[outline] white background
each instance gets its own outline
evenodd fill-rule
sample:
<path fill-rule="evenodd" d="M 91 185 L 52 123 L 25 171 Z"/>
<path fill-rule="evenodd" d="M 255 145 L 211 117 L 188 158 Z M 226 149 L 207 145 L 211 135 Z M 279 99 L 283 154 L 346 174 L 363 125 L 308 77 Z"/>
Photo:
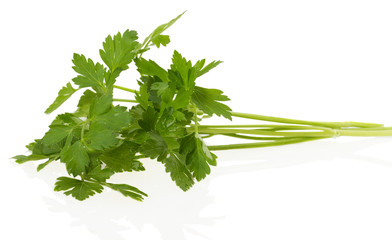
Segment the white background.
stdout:
<path fill-rule="evenodd" d="M 189 59 L 223 60 L 224 64 L 199 80 L 199 85 L 221 89 L 232 99 L 230 105 L 234 111 L 321 121 L 362 121 L 392 124 L 391 100 L 392 58 L 392 1 L 331 0 L 327 1 L 220 1 L 216 0 L 180 1 L 80 1 L 13 0 L 0 2 L 1 122 L 0 185 L 0 239 L 89 239 L 93 240 L 162 239 L 166 240 L 195 239 L 379 239 L 392 239 L 392 138 L 341 138 L 272 148 L 218 152 L 218 166 L 212 169 L 212 174 L 186 193 L 178 189 L 160 164 L 150 160 L 143 160 L 148 171 L 114 176 L 111 181 L 135 185 L 149 194 L 149 198 L 140 203 L 109 190 L 82 202 L 53 191 L 54 179 L 65 174 L 63 165 L 54 163 L 39 173 L 35 172 L 36 163 L 16 164 L 9 157 L 25 153 L 24 145 L 43 135 L 55 114 L 74 110 L 79 94 L 51 115 L 44 115 L 44 110 L 56 96 L 59 89 L 74 77 L 71 60 L 73 52 L 81 53 L 95 60 L 99 60 L 98 50 L 106 36 L 128 28 L 137 30 L 142 39 L 157 26 L 188 10 L 186 14 L 167 32 L 173 41 L 168 47 L 152 51 L 145 55 L 168 68 L 172 51 L 176 49 Z M 135 87 L 137 74 L 132 66 L 129 72 L 120 76 L 119 85 Z M 222 118 L 214 122 L 227 123 Z M 211 138 L 210 143 L 220 143 Z"/>

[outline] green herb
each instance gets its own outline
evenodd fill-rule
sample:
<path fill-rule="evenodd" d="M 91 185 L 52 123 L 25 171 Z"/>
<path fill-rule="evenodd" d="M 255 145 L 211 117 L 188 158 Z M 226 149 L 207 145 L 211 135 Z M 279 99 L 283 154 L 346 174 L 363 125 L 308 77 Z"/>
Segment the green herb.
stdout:
<path fill-rule="evenodd" d="M 99 50 L 103 63 L 97 63 L 81 54 L 74 54 L 72 61 L 76 76 L 59 91 L 58 96 L 44 113 L 50 113 L 58 108 L 77 91 L 85 89 L 74 112 L 59 114 L 50 125 L 48 130 L 42 137 L 26 146 L 32 155 L 18 155 L 14 157 L 17 163 L 32 161 L 41 161 L 37 168 L 38 172 L 51 162 L 58 161 L 64 163 L 70 177 L 58 177 L 54 191 L 61 191 L 79 200 L 84 200 L 108 187 L 140 202 L 147 194 L 132 185 L 109 183 L 111 175 L 120 172 L 145 171 L 140 159 L 148 158 L 160 161 L 177 186 L 186 191 L 210 174 L 211 168 L 217 164 L 217 156 L 210 151 L 283 145 L 341 136 L 392 136 L 392 129 L 379 124 L 351 122 L 320 122 L 297 120 L 234 112 L 224 103 L 230 100 L 221 90 L 206 88 L 198 85 L 197 79 L 221 64 L 221 61 L 213 61 L 207 64 L 205 58 L 194 63 L 181 55 L 178 51 L 174 51 L 169 69 L 162 67 L 152 60 L 142 58 L 143 53 L 154 47 L 166 46 L 170 41 L 170 37 L 161 34 L 184 14 L 182 14 L 167 23 L 159 26 L 144 41 L 139 42 L 137 32 L 129 30 L 106 38 L 103 44 L 103 49 Z M 201 125 L 202 119 L 215 115 L 230 119 L 237 117 L 272 122 L 276 124 L 236 125 Z M 131 63 L 135 64 L 140 75 L 138 91 L 116 85 L 116 80 L 122 72 L 128 69 Z M 223 145 L 207 146 L 203 139 L 216 135 L 252 140 L 255 142 Z M 129 92 L 135 95 L 133 99 L 113 99 L 113 88 Z M 129 102 L 134 104 L 131 108 L 114 104 L 117 102 Z"/>

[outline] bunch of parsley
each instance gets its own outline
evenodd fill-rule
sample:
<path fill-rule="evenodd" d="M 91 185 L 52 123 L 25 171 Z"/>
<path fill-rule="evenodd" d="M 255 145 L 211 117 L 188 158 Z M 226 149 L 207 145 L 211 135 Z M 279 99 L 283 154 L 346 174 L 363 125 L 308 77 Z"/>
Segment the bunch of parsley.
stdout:
<path fill-rule="evenodd" d="M 211 171 L 210 166 L 217 165 L 216 156 L 210 151 L 229 149 L 275 146 L 333 137 L 338 135 L 355 136 L 381 136 L 392 135 L 392 130 L 379 124 L 348 122 L 315 122 L 232 112 L 230 108 L 222 102 L 230 100 L 221 90 L 201 87 L 196 85 L 196 80 L 221 63 L 221 61 L 214 61 L 207 64 L 205 59 L 192 63 L 175 50 L 169 70 L 162 68 L 156 62 L 142 58 L 142 54 L 154 46 L 165 46 L 170 42 L 170 38 L 162 33 L 184 14 L 156 28 L 143 42 L 139 42 L 137 32 L 128 30 L 106 38 L 99 53 L 104 64 L 96 63 L 80 54 L 73 54 L 73 68 L 78 75 L 69 83 L 59 91 L 58 96 L 45 112 L 50 114 L 80 89 L 86 89 L 80 99 L 75 112 L 59 114 L 50 125 L 45 135 L 26 146 L 31 155 L 18 155 L 14 157 L 17 163 L 40 160 L 46 160 L 37 166 L 38 171 L 55 160 L 64 163 L 68 172 L 73 177 L 59 177 L 55 185 L 55 191 L 61 191 L 79 200 L 84 200 L 108 187 L 140 202 L 147 194 L 132 185 L 107 182 L 117 172 L 145 171 L 140 158 L 152 158 L 162 163 L 174 182 L 184 191 L 192 187 L 196 181 L 204 179 Z M 209 126 L 200 124 L 202 118 L 213 115 L 221 116 L 231 120 L 232 116 L 279 123 L 267 125 L 221 125 Z M 138 91 L 115 85 L 117 77 L 126 70 L 131 62 L 135 64 L 140 75 Z M 222 135 L 256 141 L 251 143 L 207 146 L 203 139 L 215 135 Z M 134 99 L 113 99 L 113 92 L 115 88 L 134 93 Z M 114 102 L 131 102 L 135 105 L 131 108 L 114 104 Z"/>

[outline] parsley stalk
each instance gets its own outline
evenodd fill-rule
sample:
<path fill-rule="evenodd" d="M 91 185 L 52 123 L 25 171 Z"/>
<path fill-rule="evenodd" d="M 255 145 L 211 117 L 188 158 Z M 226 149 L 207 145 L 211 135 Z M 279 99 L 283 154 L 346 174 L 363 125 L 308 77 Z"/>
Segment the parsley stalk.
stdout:
<path fill-rule="evenodd" d="M 384 125 L 382 124 L 369 123 L 355 122 L 321 122 L 309 121 L 292 119 L 286 118 L 276 117 L 266 116 L 254 114 L 245 113 L 231 112 L 232 116 L 243 118 L 273 122 L 282 123 L 298 124 L 315 126 L 334 127 L 332 128 L 343 127 L 381 127 Z"/>
<path fill-rule="evenodd" d="M 139 103 L 135 100 L 129 99 L 113 99 L 114 102 L 126 102 L 135 103 Z"/>
<path fill-rule="evenodd" d="M 125 91 L 133 93 L 137 93 L 137 91 L 133 89 L 128 88 L 116 85 L 113 85 L 114 88 Z"/>
<path fill-rule="evenodd" d="M 265 142 L 244 143 L 236 144 L 216 145 L 212 145 L 208 148 L 212 151 L 225 150 L 244 149 L 253 148 L 257 148 L 268 147 L 285 145 L 299 143 L 317 140 L 323 139 L 322 137 L 318 138 L 311 138 L 303 137 L 305 138 L 298 137 L 300 138 L 296 138 L 282 139 L 273 141 Z"/>

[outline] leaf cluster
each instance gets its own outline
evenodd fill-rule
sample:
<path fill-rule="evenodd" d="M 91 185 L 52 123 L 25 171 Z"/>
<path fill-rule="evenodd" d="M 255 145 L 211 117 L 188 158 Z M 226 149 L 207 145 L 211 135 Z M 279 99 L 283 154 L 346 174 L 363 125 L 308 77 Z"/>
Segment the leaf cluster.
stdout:
<path fill-rule="evenodd" d="M 166 46 L 170 41 L 170 37 L 161 34 L 182 16 L 182 14 L 174 19 L 156 28 L 143 42 L 139 42 L 137 32 L 128 30 L 106 38 L 99 52 L 103 63 L 97 63 L 81 54 L 74 54 L 72 60 L 74 69 L 77 75 L 59 91 L 58 96 L 44 113 L 50 113 L 57 109 L 78 90 L 84 89 L 75 112 L 59 114 L 50 125 L 48 130 L 42 137 L 27 145 L 30 155 L 18 155 L 14 157 L 19 164 L 29 161 L 46 160 L 39 164 L 37 170 L 41 170 L 51 162 L 58 161 L 65 164 L 67 171 L 71 177 L 58 177 L 54 191 L 61 191 L 79 200 L 84 200 L 97 193 L 101 193 L 104 187 L 110 188 L 136 200 L 141 201 L 147 194 L 132 186 L 107 182 L 112 175 L 119 172 L 145 171 L 140 159 L 145 158 L 156 159 L 164 165 L 166 171 L 180 188 L 185 191 L 192 187 L 196 181 L 204 179 L 211 171 L 210 166 L 216 166 L 216 157 L 207 147 L 197 130 L 198 122 L 205 116 L 216 115 L 231 119 L 230 108 L 221 102 L 229 100 L 220 90 L 204 88 L 196 85 L 196 80 L 222 62 L 216 61 L 206 64 L 205 58 L 194 63 L 184 58 L 177 50 L 173 54 L 170 67 L 166 70 L 152 60 L 143 59 L 142 54 L 153 46 Z M 114 104 L 113 91 L 117 77 L 133 62 L 140 74 L 139 87 L 135 95 L 136 104 L 130 108 Z"/>

